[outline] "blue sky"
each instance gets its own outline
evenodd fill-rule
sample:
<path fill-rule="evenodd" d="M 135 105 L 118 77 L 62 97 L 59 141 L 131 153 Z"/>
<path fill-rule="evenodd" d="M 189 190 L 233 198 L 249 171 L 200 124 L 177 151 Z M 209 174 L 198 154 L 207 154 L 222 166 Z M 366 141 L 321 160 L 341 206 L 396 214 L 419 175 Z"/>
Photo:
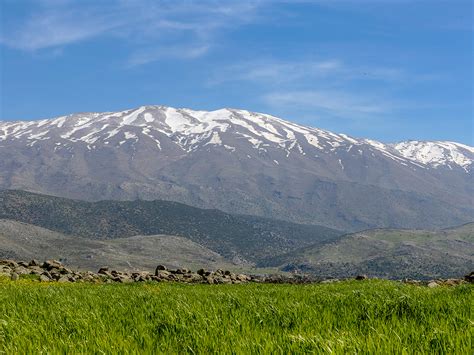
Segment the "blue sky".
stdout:
<path fill-rule="evenodd" d="M 473 5 L 471 0 L 345 0 L 175 1 L 144 0 L 140 1 L 0 0 L 1 30 L 0 36 L 1 70 L 0 120 L 34 119 L 87 111 L 114 111 L 149 104 L 156 104 L 198 109 L 241 108 L 268 113 L 300 123 L 361 137 L 368 137 L 388 142 L 408 139 L 429 140 L 452 140 L 473 145 Z"/>

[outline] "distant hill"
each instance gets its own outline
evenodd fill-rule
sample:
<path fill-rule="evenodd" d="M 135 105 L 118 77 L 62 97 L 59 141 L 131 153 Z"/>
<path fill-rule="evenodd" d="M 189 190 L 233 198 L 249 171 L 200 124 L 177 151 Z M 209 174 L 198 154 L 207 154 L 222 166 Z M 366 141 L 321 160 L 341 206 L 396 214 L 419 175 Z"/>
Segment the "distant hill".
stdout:
<path fill-rule="evenodd" d="M 97 240 L 68 235 L 20 222 L 0 219 L 0 259 L 4 258 L 20 260 L 28 260 L 35 259 L 39 260 L 56 259 L 70 266 L 88 270 L 97 271 L 99 267 L 108 266 L 119 269 L 138 270 L 153 270 L 159 264 L 163 264 L 173 267 L 185 267 L 197 269 L 202 267 L 212 269 L 222 268 L 227 269 L 237 267 L 222 256 L 184 237 L 160 235 L 110 239 L 106 240 Z"/>
<path fill-rule="evenodd" d="M 297 270 L 327 277 L 346 277 L 361 274 L 368 274 L 372 276 L 395 278 L 427 278 L 459 276 L 474 270 L 474 222 L 458 227 L 438 231 L 381 229 L 371 230 L 345 235 L 335 242 L 324 245 L 316 245 L 302 248 L 284 255 L 268 258 L 260 262 L 258 266 L 277 267 L 285 271 Z"/>
<path fill-rule="evenodd" d="M 180 203 L 164 201 L 111 201 L 87 202 L 30 193 L 22 191 L 0 190 L 0 219 L 6 219 L 25 223 L 68 235 L 94 240 L 104 240 L 137 236 L 166 235 L 183 237 L 208 249 L 237 264 L 252 264 L 263 258 L 277 255 L 310 245 L 322 245 L 338 238 L 343 232 L 328 228 L 314 225 L 305 225 L 258 217 L 228 214 L 217 210 L 206 210 L 188 206 Z"/>

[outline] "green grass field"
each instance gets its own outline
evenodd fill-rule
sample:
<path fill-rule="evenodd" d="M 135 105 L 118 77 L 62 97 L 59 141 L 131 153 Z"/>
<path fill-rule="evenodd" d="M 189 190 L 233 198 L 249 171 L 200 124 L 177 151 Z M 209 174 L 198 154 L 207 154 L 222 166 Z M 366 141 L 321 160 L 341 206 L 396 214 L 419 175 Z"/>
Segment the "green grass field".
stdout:
<path fill-rule="evenodd" d="M 472 354 L 473 316 L 473 286 L 441 287 L 432 289 L 379 280 L 353 281 L 329 284 L 297 285 L 265 285 L 261 284 L 227 285 L 145 284 L 52 284 L 23 281 L 0 281 L 0 353 L 57 353 L 74 352 L 115 353 L 119 352 L 198 353 L 220 352 L 229 353 L 298 353 L 306 352 L 327 353 L 434 353 Z"/>

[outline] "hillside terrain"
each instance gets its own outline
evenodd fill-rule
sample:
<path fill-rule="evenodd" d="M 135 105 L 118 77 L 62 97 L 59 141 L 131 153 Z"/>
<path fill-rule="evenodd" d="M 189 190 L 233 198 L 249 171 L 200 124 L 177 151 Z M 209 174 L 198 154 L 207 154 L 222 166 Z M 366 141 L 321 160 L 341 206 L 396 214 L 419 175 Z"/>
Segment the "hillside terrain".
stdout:
<path fill-rule="evenodd" d="M 67 235 L 24 223 L 0 219 L 0 258 L 30 260 L 34 259 L 41 260 L 53 259 L 60 260 L 69 266 L 86 270 L 97 271 L 100 267 L 107 266 L 115 269 L 128 270 L 142 270 L 153 271 L 159 263 L 172 267 L 188 267 L 196 270 L 203 267 L 209 269 L 235 269 L 237 266 L 217 253 L 194 242 L 187 238 L 167 235 L 135 236 L 127 238 L 120 238 L 105 240 L 97 240 Z"/>
<path fill-rule="evenodd" d="M 346 277 L 361 274 L 399 279 L 403 278 L 428 279 L 438 277 L 450 277 L 463 274 L 474 270 L 474 222 L 462 226 L 438 231 L 375 229 L 347 235 L 332 243 L 322 246 L 318 245 L 305 248 L 279 256 L 270 258 L 259 263 L 260 266 L 277 267 L 287 271 L 298 270 L 316 275 L 336 277 Z"/>
<path fill-rule="evenodd" d="M 93 249 L 99 245 L 108 246 L 124 243 L 130 243 L 127 248 L 130 254 L 134 253 L 132 246 L 138 236 L 146 236 L 165 235 L 182 237 L 188 239 L 184 245 L 192 243 L 199 244 L 201 248 L 209 249 L 236 264 L 253 264 L 263 257 L 276 255 L 308 245 L 327 243 L 337 238 L 342 232 L 324 227 L 312 225 L 304 225 L 252 216 L 232 215 L 216 210 L 205 210 L 170 201 L 111 201 L 87 202 L 34 194 L 22 191 L 0 191 L 0 218 L 29 224 L 71 236 L 80 237 L 81 243 L 101 240 L 102 244 L 95 242 Z M 9 231 L 7 235 L 15 240 L 22 234 Z M 128 237 L 135 238 L 112 242 L 106 240 Z M 199 259 L 190 258 L 188 263 L 193 263 Z M 180 253 L 179 245 L 172 253 Z M 0 249 L 5 249 L 7 244 L 3 244 Z M 56 243 L 50 242 L 52 248 Z M 156 243 L 155 248 L 161 247 Z M 140 243 L 149 239 L 145 238 Z"/>
<path fill-rule="evenodd" d="M 164 200 L 175 201 L 202 208 L 215 208 L 233 214 L 257 215 L 308 224 L 323 225 L 340 230 L 354 231 L 371 228 L 420 228 L 431 229 L 471 222 L 474 211 L 474 193 L 473 174 L 474 148 L 459 143 L 439 141 L 433 142 L 408 141 L 392 144 L 357 138 L 296 124 L 270 115 L 234 109 L 223 109 L 209 112 L 160 106 L 145 106 L 120 112 L 81 113 L 36 121 L 0 122 L 0 188 L 25 190 L 52 195 L 91 201 L 104 200 Z"/>
<path fill-rule="evenodd" d="M 474 270 L 474 222 L 460 227 L 436 231 L 418 230 L 378 229 L 343 235 L 340 231 L 312 225 L 304 225 L 258 217 L 228 214 L 217 210 L 205 210 L 169 201 L 110 201 L 88 202 L 35 194 L 22 191 L 0 191 L 0 257 L 18 259 L 59 259 L 69 265 L 92 270 L 105 265 L 122 269 L 151 269 L 159 263 L 174 267 L 184 267 L 218 269 L 254 268 L 254 273 L 266 270 L 294 271 L 320 277 L 349 277 L 361 274 L 398 279 L 407 277 L 421 279 L 431 278 L 458 277 Z"/>

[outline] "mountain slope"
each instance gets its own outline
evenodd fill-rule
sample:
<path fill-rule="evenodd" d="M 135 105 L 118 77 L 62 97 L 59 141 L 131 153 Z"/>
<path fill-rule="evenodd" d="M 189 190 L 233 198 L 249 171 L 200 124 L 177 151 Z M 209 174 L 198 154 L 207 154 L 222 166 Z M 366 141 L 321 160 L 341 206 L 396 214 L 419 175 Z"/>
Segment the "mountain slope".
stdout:
<path fill-rule="evenodd" d="M 473 172 L 474 148 L 453 142 L 422 142 L 412 141 L 389 145 L 299 125 L 268 115 L 241 110 L 225 109 L 209 112 L 158 106 L 145 106 L 136 109 L 119 112 L 75 114 L 48 120 L 24 122 L 0 122 L 0 188 L 25 190 L 72 198 L 91 200 L 114 199 L 160 199 L 176 201 L 204 208 L 216 208 L 232 213 L 251 214 L 307 223 L 322 224 L 340 229 L 353 230 L 375 227 L 407 227 L 430 228 L 471 222 L 474 212 Z"/>
<path fill-rule="evenodd" d="M 220 255 L 184 237 L 158 235 L 148 236 L 138 236 L 105 240 L 96 240 L 67 235 L 39 227 L 14 221 L 0 219 L 0 258 L 9 258 L 19 260 L 28 260 L 35 259 L 40 260 L 57 259 L 69 266 L 93 271 L 97 271 L 99 267 L 106 266 L 123 270 L 146 270 L 153 271 L 158 264 L 164 264 L 170 267 L 185 267 L 197 269 L 202 267 L 212 269 L 223 268 L 227 269 L 236 267 Z"/>
<path fill-rule="evenodd" d="M 279 254 L 315 243 L 322 244 L 332 241 L 342 233 L 325 227 L 313 225 L 302 225 L 288 222 L 250 216 L 232 215 L 216 210 L 204 210 L 173 202 L 165 201 L 111 201 L 87 202 L 34 194 L 22 191 L 0 191 L 0 218 L 26 223 L 61 233 L 96 240 L 102 240 L 145 235 L 165 235 L 180 236 L 211 250 L 238 264 L 254 263 L 261 258 Z"/>
<path fill-rule="evenodd" d="M 269 267 L 279 267 L 287 271 L 297 269 L 323 276 L 346 277 L 365 273 L 375 276 L 394 278 L 420 278 L 457 277 L 474 269 L 474 222 L 458 227 L 434 232 L 419 230 L 400 230 L 382 229 L 370 230 L 344 236 L 336 242 L 324 245 L 305 247 L 299 250 L 264 260 L 258 265 Z"/>

